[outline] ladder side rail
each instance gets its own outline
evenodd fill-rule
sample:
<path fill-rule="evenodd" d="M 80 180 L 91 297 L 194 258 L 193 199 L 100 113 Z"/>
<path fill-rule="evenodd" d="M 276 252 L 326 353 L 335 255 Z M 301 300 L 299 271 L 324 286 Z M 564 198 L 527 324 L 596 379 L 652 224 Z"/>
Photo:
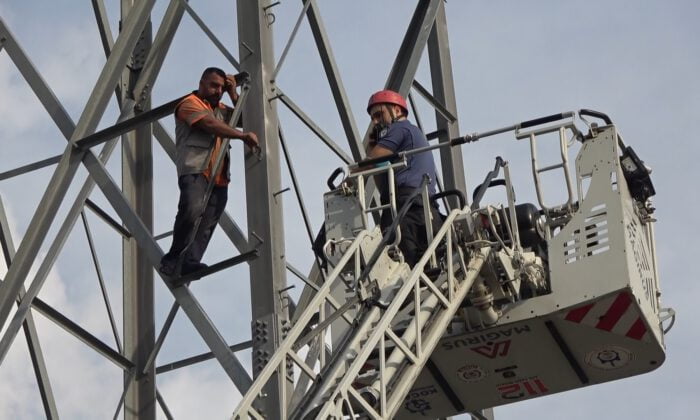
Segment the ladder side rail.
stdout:
<path fill-rule="evenodd" d="M 381 210 L 390 209 L 392 216 L 392 220 L 395 220 L 398 211 L 396 203 L 395 174 L 395 169 L 407 166 L 406 156 L 402 156 L 399 160 L 395 162 L 388 161 L 381 166 L 374 167 L 353 173 L 351 172 L 348 178 L 356 178 L 358 187 L 358 196 L 360 199 L 363 213 L 372 213 Z M 388 200 L 390 202 L 382 204 L 380 201 L 376 207 L 370 207 L 370 203 L 367 203 L 366 200 L 373 200 L 375 197 L 366 197 L 364 186 L 366 177 L 384 174 L 382 173 L 387 172 Z M 400 226 L 395 229 L 395 239 L 390 246 L 398 246 L 401 239 L 401 235 Z"/>
<path fill-rule="evenodd" d="M 566 127 L 561 127 L 559 131 L 560 146 L 560 150 L 562 162 L 562 168 L 564 172 L 568 195 L 568 200 L 566 204 L 566 208 L 570 211 L 572 210 L 574 200 L 573 199 L 573 187 L 570 170 L 569 164 L 568 153 L 568 140 L 566 136 Z M 579 197 L 579 199 L 583 199 L 583 197 Z"/>
<path fill-rule="evenodd" d="M 305 359 L 305 363 L 309 365 L 316 360 L 320 361 L 322 353 L 324 353 L 323 348 L 325 334 L 322 334 L 314 338 Z M 297 405 L 303 396 L 304 392 L 308 389 L 309 382 L 312 378 L 306 375 L 300 375 L 299 379 L 296 385 L 287 408 L 292 407 Z M 325 364 L 321 361 L 321 367 Z"/>
<path fill-rule="evenodd" d="M 437 315 L 426 332 L 423 341 L 423 350 L 424 354 L 420 359 L 420 363 L 412 364 L 404 364 L 404 368 L 397 375 L 393 382 L 395 386 L 390 392 L 387 410 L 389 414 L 387 418 L 392 418 L 401 405 L 427 361 L 437 345 L 444 332 L 456 313 L 462 301 L 470 290 L 480 271 L 490 251 L 490 247 L 484 247 L 475 253 L 469 263 L 468 268 L 469 274 L 461 284 L 456 295 L 457 299 L 452 300 L 449 306 L 445 308 Z M 428 299 L 437 301 L 437 295 L 432 295 Z"/>
<path fill-rule="evenodd" d="M 423 269 L 446 234 L 454 229 L 454 221 L 459 216 L 468 216 L 469 212 L 462 210 L 453 210 L 450 214 L 419 262 L 415 265 L 412 273 L 392 298 L 391 302 L 376 324 L 374 329 L 365 341 L 361 349 L 356 349 L 356 355 L 351 364 L 343 373 L 343 377 L 332 392 L 323 389 L 318 395 L 327 395 L 323 408 L 316 415 L 321 418 L 331 413 L 334 409 L 335 403 L 340 395 L 347 394 L 347 390 L 351 388 L 362 368 L 383 337 L 391 326 L 405 301 L 421 279 L 423 273 Z M 453 316 L 462 300 L 470 287 L 461 280 L 457 292 L 452 295 L 454 305 L 450 308 L 452 313 L 444 319 L 449 319 Z M 430 348 L 429 344 L 436 345 L 440 335 L 436 335 L 434 339 L 435 343 L 427 343 L 423 340 L 426 349 Z M 430 353 L 426 351 L 419 362 L 424 363 Z M 415 327 L 409 326 L 404 334 L 411 332 L 415 335 Z M 310 410 L 316 407 L 311 403 L 304 413 L 309 414 Z M 465 267 L 463 271 L 468 272 L 474 271 Z M 454 270 L 454 267 L 448 267 L 448 271 Z M 454 251 L 460 249 L 456 246 Z M 413 346 L 412 342 L 407 344 Z"/>
<path fill-rule="evenodd" d="M 307 393 L 307 397 L 299 404 L 300 409 L 308 411 L 313 410 L 328 402 L 328 392 L 332 392 L 338 381 L 337 379 L 343 376 L 348 366 L 351 362 L 344 355 L 349 351 L 362 347 L 364 338 L 370 334 L 374 326 L 373 321 L 381 317 L 381 312 L 375 307 L 379 305 L 383 309 L 389 305 L 378 301 L 379 297 L 370 296 L 372 286 L 368 289 L 360 290 L 358 297 L 347 301 L 355 303 L 361 300 L 368 304 L 374 302 L 378 304 L 361 314 L 359 325 L 346 335 L 342 344 L 336 347 L 342 350 L 335 352 L 332 363 L 322 370 L 320 382 L 314 385 L 312 390 Z M 388 252 L 386 247 L 389 240 L 393 239 L 399 224 L 418 195 L 428 186 L 429 176 L 424 176 L 420 187 L 416 188 L 397 213 L 391 225 L 385 231 L 382 239 L 366 262 L 358 281 L 369 280 L 380 258 Z M 410 268 L 405 264 L 396 264 L 389 273 L 384 272 L 380 275 L 385 278 L 379 288 L 384 290 L 385 284 L 402 284 L 402 278 L 410 276 Z M 363 288 L 369 285 L 359 285 Z"/>
<path fill-rule="evenodd" d="M 432 226 L 432 220 L 433 218 L 431 209 L 432 205 L 428 192 L 428 185 L 425 185 L 421 190 L 423 205 L 423 209 L 425 224 L 427 243 L 432 243 L 434 238 L 434 234 Z M 430 267 L 437 267 L 437 258 L 433 252 L 430 259 Z"/>
<path fill-rule="evenodd" d="M 340 278 L 341 273 L 350 259 L 360 250 L 360 245 L 367 236 L 367 231 L 361 231 L 348 248 L 336 267 L 328 277 L 328 281 L 320 288 L 303 313 L 292 327 L 287 336 L 280 345 L 278 349 L 272 356 L 241 401 L 234 413 L 234 419 L 245 418 L 241 415 L 255 415 L 252 413 L 260 414 L 251 406 L 267 382 L 282 364 L 286 363 L 287 355 L 294 352 L 294 345 L 305 329 L 308 323 L 319 308 L 326 303 L 331 287 L 335 280 Z"/>
<path fill-rule="evenodd" d="M 572 120 L 535 130 L 528 131 L 526 132 L 520 129 L 516 129 L 515 134 L 517 140 L 528 138 L 530 145 L 531 165 L 538 202 L 547 215 L 556 210 L 565 207 L 571 210 L 573 203 L 573 186 L 568 161 L 568 151 L 566 133 L 567 128 L 572 131 L 574 138 L 578 138 L 581 135 Z M 540 174 L 552 170 L 561 168 L 564 172 L 568 196 L 567 202 L 558 206 L 549 206 L 545 204 Z M 559 145 L 561 160 L 559 163 L 544 167 L 539 167 L 537 151 L 537 143 L 536 138 L 541 135 L 554 132 L 558 132 L 559 136 Z"/>

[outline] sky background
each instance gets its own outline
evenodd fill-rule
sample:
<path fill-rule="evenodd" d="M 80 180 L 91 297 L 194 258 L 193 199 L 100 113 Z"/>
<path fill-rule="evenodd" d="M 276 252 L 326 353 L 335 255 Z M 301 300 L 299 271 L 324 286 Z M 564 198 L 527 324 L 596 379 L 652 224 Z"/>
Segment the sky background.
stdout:
<path fill-rule="evenodd" d="M 698 278 L 692 267 L 700 249 L 696 163 L 700 150 L 695 124 L 700 114 L 700 30 L 697 24 L 700 8 L 697 1 L 481 1 L 451 0 L 446 5 L 460 132 L 465 133 L 483 131 L 558 112 L 590 107 L 610 114 L 626 141 L 654 171 L 657 244 L 663 305 L 679 312 L 675 328 L 666 336 L 667 360 L 659 369 L 649 374 L 496 408 L 496 419 L 691 419 L 698 392 L 700 341 L 694 321 L 700 317 Z M 78 120 L 105 60 L 89 1 L 0 0 L 0 15 L 74 120 Z M 369 120 L 364 112 L 368 95 L 383 87 L 416 3 L 405 0 L 318 1 L 359 131 L 363 134 Z M 73 419 L 111 418 L 120 396 L 121 371 L 40 315 L 35 315 L 61 417 Z M 62 153 L 65 141 L 4 51 L 0 51 L 0 172 Z M 114 343 L 81 224 L 77 224 L 39 296 L 110 345 Z M 308 25 L 304 21 L 277 80 L 278 86 L 333 138 L 349 152 Z M 214 360 L 158 376 L 158 387 L 176 418 L 228 418 L 240 396 Z M 185 14 L 153 91 L 154 106 L 194 90 L 203 67 L 217 65 L 235 72 L 189 16 Z M 327 176 L 342 163 L 282 105 L 277 107 L 314 230 L 322 221 L 322 196 Z M 239 266 L 192 286 L 195 295 L 230 344 L 249 339 L 250 308 L 247 268 Z M 519 202 L 535 202 L 527 145 L 508 134 L 463 147 L 468 189 L 490 170 L 497 154 L 510 162 Z M 0 368 L 0 418 L 27 419 L 42 418 L 43 410 L 21 333 Z M 0 182 L 0 192 L 18 246 L 55 167 Z M 87 212 L 117 321 L 121 327 L 121 250 L 119 236 Z M 177 186 L 174 166 L 154 141 L 154 232 L 170 231 L 176 208 Z M 229 0 L 191 0 L 191 4 L 227 48 L 238 58 L 235 3 Z M 292 191 L 284 194 L 287 261 L 306 272 L 312 261 L 306 234 Z M 158 365 L 208 351 L 188 320 L 179 314 L 159 356 Z M 241 145 L 234 144 L 228 210 L 241 227 L 246 228 Z M 286 0 L 274 8 L 275 54 L 279 57 L 301 10 L 301 1 Z M 204 259 L 210 264 L 238 253 L 218 230 Z M 41 252 L 46 250 L 87 174 L 81 168 Z M 156 283 L 156 325 L 159 330 L 173 298 L 158 279 Z M 419 110 L 427 132 L 435 129 L 431 110 L 419 99 Z M 431 86 L 426 53 L 416 77 L 424 86 Z M 118 1 L 106 1 L 113 32 L 118 29 Z M 99 128 L 114 124 L 118 110 L 112 100 Z M 155 33 L 168 2 L 157 3 L 152 16 Z M 106 165 L 115 179 L 120 179 L 119 152 Z M 115 215 L 97 188 L 90 198 Z M 283 162 L 282 187 L 292 187 Z M 556 178 L 545 180 L 556 200 Z M 161 121 L 172 134 L 174 125 L 171 116 Z M 250 356 L 242 351 L 239 356 L 248 367 Z M 290 276 L 296 294 L 303 287 Z M 7 271 L 0 261 L 0 278 Z M 159 242 L 166 249 L 170 240 Z"/>

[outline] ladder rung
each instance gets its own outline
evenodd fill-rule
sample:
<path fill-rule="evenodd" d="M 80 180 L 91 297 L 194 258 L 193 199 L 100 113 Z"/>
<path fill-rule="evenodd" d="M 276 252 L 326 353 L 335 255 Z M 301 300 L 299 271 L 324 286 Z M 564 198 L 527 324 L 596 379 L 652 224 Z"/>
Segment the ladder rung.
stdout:
<path fill-rule="evenodd" d="M 365 212 L 368 213 L 380 210 L 386 209 L 391 207 L 391 205 L 390 204 L 386 204 L 384 205 L 378 206 L 366 209 Z"/>
<path fill-rule="evenodd" d="M 561 168 L 565 167 L 564 166 L 563 162 L 558 164 L 552 165 L 539 169 L 537 169 L 537 173 L 540 173 L 548 171 L 555 169 Z"/>

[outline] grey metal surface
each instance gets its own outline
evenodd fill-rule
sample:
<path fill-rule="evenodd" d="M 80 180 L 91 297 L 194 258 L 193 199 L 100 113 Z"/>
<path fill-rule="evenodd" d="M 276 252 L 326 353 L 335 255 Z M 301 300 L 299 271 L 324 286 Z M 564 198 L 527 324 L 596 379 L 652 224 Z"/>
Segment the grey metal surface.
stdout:
<path fill-rule="evenodd" d="M 249 236 L 256 235 L 263 240 L 259 245 L 260 257 L 250 263 L 253 354 L 253 376 L 260 371 L 277 347 L 280 340 L 281 327 L 288 319 L 283 299 L 286 282 L 284 232 L 282 213 L 282 197 L 275 194 L 281 190 L 279 142 L 277 137 L 279 128 L 275 101 L 269 102 L 273 87 L 267 75 L 273 74 L 274 66 L 272 28 L 267 22 L 265 7 L 267 2 L 263 1 L 237 2 L 238 36 L 241 71 L 246 71 L 251 75 L 250 93 L 243 112 L 243 129 L 257 133 L 262 153 L 262 160 L 251 154 L 247 155 L 245 162 L 246 176 L 246 204 Z M 266 396 L 262 400 L 262 409 L 269 418 L 284 418 L 285 403 L 282 399 L 284 380 L 278 377 L 264 391 Z M 256 324 L 263 328 L 256 334 Z"/>
<path fill-rule="evenodd" d="M 124 372 L 124 380 L 132 383 L 124 384 L 128 390 L 124 397 L 124 420 L 156 420 L 156 384 L 154 367 L 146 368 L 148 358 L 155 344 L 154 283 L 153 267 L 134 237 L 122 237 L 122 293 L 124 345 L 123 354 L 132 360 L 137 376 Z M 122 190 L 126 200 L 149 232 L 153 231 L 153 166 L 151 125 L 147 123 L 121 136 L 121 158 Z M 164 56 L 156 62 L 153 58 L 151 23 L 150 19 L 140 36 L 129 63 L 123 71 L 121 82 L 121 104 L 128 99 L 135 100 L 138 111 L 148 111 L 150 107 L 150 95 L 141 96 L 139 84 L 149 86 L 144 80 L 154 80 L 148 75 L 159 68 Z M 121 0 L 121 14 L 123 20 L 133 8 L 133 0 Z M 148 61 L 151 66 L 144 72 L 143 64 Z M 145 59 L 147 53 L 151 58 L 150 62 Z"/>

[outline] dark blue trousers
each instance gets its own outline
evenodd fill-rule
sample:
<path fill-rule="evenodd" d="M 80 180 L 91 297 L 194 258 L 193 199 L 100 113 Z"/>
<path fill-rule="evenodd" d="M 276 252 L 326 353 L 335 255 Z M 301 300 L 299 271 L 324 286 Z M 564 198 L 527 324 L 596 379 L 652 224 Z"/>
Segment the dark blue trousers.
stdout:
<path fill-rule="evenodd" d="M 178 180 L 180 195 L 173 231 L 173 239 L 171 247 L 168 253 L 164 255 L 162 262 L 175 264 L 180 254 L 187 246 L 194 235 L 194 240 L 184 256 L 183 265 L 187 265 L 200 262 L 211 238 L 213 232 L 225 208 L 228 196 L 228 188 L 215 186 L 209 199 L 204 207 L 203 218 L 195 235 L 194 229 L 197 218 L 202 214 L 202 201 L 206 192 L 208 181 L 204 175 L 200 174 L 181 175 Z"/>

